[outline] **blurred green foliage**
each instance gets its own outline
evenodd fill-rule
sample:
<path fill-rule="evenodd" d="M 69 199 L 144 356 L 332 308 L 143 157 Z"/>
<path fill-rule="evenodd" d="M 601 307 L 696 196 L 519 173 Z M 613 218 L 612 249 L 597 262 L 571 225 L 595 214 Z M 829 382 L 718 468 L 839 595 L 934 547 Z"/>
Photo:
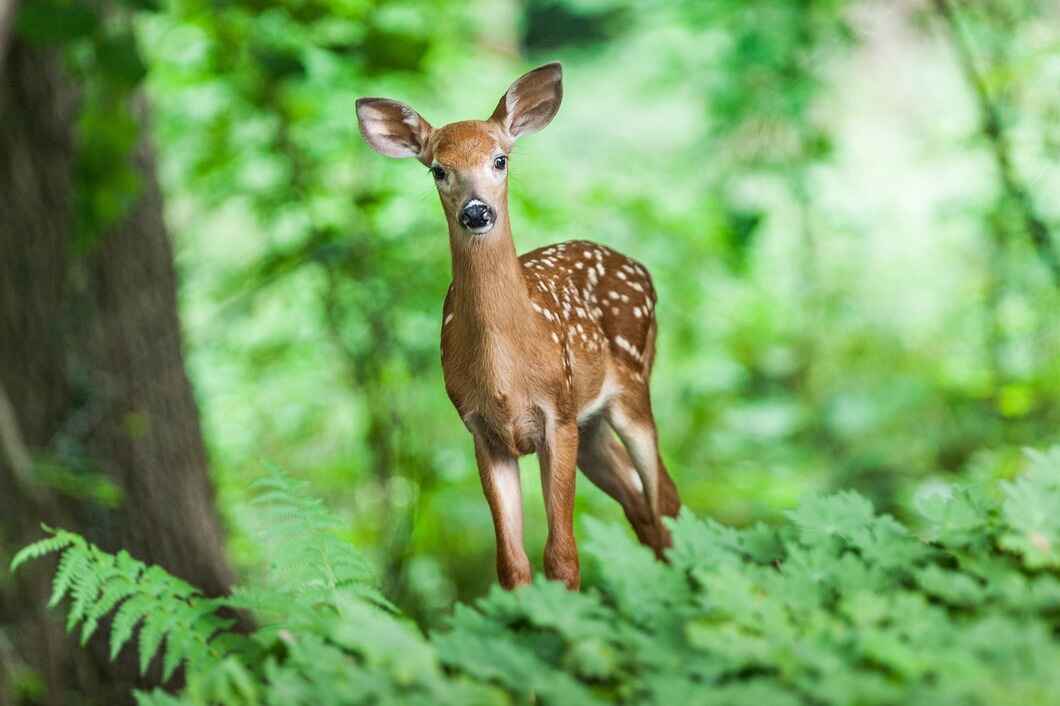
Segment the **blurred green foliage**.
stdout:
<path fill-rule="evenodd" d="M 386 161 L 369 152 L 357 133 L 353 101 L 366 94 L 408 101 L 434 124 L 488 115 L 510 80 L 533 64 L 558 58 L 565 63 L 565 104 L 551 128 L 521 145 L 511 161 L 513 227 L 520 250 L 579 236 L 600 240 L 650 265 L 659 291 L 660 348 L 653 387 L 662 449 L 688 506 L 737 526 L 777 518 L 800 499 L 836 489 L 857 489 L 883 510 L 900 514 L 907 501 L 958 472 L 1010 477 L 1022 445 L 1045 445 L 1060 437 L 1060 300 L 1029 226 L 1028 209 L 1055 235 L 1060 156 L 1060 10 L 1050 3 L 1026 0 L 955 3 L 958 33 L 934 2 L 913 7 L 869 0 L 717 0 L 668 3 L 613 0 L 438 1 L 326 0 L 117 3 L 105 19 L 73 2 L 24 3 L 19 30 L 36 41 L 63 43 L 86 83 L 81 128 L 85 230 L 99 230 L 135 190 L 115 157 L 134 145 L 132 88 L 145 85 L 182 280 L 183 321 L 224 511 L 232 515 L 264 458 L 308 480 L 342 516 L 346 536 L 373 550 L 388 598 L 430 625 L 457 599 L 480 595 L 493 580 L 493 537 L 467 435 L 445 396 L 437 359 L 441 304 L 449 279 L 444 220 L 426 172 L 416 163 Z M 539 557 L 545 527 L 534 465 L 526 467 L 528 543 Z M 578 517 L 618 518 L 617 506 L 581 481 Z M 232 553 L 248 572 L 270 551 L 236 531 Z M 1014 198 L 992 160 L 1000 144 L 1027 199 Z M 996 131 L 985 129 L 981 100 L 1000 116 Z M 973 61 L 961 64 L 961 38 Z"/>

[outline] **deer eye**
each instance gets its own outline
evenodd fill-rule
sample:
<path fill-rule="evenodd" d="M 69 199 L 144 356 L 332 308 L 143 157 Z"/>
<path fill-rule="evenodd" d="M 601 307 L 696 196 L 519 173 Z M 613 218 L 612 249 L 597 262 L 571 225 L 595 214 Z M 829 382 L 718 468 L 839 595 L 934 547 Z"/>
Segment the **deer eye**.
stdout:
<path fill-rule="evenodd" d="M 436 181 L 441 181 L 445 179 L 446 173 L 442 167 L 438 166 L 434 166 L 429 169 Z"/>
<path fill-rule="evenodd" d="M 493 162 L 494 167 L 498 170 L 505 170 L 507 162 L 507 157 L 502 155 L 495 158 Z"/>

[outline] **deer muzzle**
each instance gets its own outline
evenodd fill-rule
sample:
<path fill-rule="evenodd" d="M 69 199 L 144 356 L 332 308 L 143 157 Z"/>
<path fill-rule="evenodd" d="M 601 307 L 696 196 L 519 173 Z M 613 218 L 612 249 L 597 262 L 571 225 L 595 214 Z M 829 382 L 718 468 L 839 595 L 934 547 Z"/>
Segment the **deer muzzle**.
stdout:
<path fill-rule="evenodd" d="M 489 231 L 494 225 L 496 218 L 494 210 L 480 199 L 472 198 L 466 202 L 461 211 L 459 218 L 461 225 L 467 230 L 476 234 L 481 234 Z"/>

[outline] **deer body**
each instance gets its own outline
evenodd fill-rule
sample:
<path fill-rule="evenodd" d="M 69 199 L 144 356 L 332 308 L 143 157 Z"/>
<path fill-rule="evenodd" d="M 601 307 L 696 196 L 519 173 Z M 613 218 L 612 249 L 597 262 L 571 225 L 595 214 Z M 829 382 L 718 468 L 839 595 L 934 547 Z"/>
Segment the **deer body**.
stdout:
<path fill-rule="evenodd" d="M 485 424 L 494 440 L 515 456 L 530 453 L 542 443 L 542 416 L 546 410 L 563 421 L 586 422 L 604 410 L 617 393 L 631 382 L 644 383 L 653 351 L 655 294 L 648 274 L 641 265 L 605 247 L 585 241 L 572 241 L 538 249 L 515 259 L 506 289 L 498 289 L 496 270 L 480 280 L 456 278 L 443 306 L 442 363 L 448 392 L 462 419 Z M 492 290 L 512 293 L 489 305 L 482 301 Z"/>
<path fill-rule="evenodd" d="M 416 156 L 434 173 L 448 224 L 454 278 L 443 305 L 441 340 L 442 366 L 448 395 L 474 439 L 476 459 L 496 530 L 498 576 L 506 588 L 530 581 L 530 564 L 523 547 L 522 502 L 517 457 L 538 453 L 549 528 L 544 561 L 546 574 L 576 589 L 581 579 L 572 524 L 576 467 L 621 504 L 639 539 L 661 556 L 671 539 L 660 517 L 676 515 L 680 501 L 659 454 L 648 386 L 654 356 L 656 295 L 645 267 L 606 247 L 586 241 L 559 243 L 517 257 L 507 210 L 507 157 L 516 136 L 542 128 L 556 114 L 562 93 L 559 64 L 549 64 L 523 76 L 510 87 L 489 121 L 464 121 L 433 129 L 412 108 L 384 99 L 360 99 L 357 109 L 363 135 L 376 150 L 391 156 Z"/>

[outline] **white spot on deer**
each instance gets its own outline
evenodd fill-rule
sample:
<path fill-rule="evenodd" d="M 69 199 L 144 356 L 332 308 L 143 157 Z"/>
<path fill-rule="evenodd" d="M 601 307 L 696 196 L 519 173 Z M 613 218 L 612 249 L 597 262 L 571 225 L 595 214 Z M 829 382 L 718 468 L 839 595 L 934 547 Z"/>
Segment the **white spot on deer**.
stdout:
<path fill-rule="evenodd" d="M 582 262 L 576 262 L 575 265 L 576 269 L 580 270 L 583 269 L 584 266 Z"/>
<path fill-rule="evenodd" d="M 640 318 L 642 317 L 642 313 L 640 307 L 633 307 L 633 312 L 636 318 Z"/>
<path fill-rule="evenodd" d="M 598 263 L 596 266 L 597 271 L 600 276 L 604 276 L 606 273 L 606 271 L 602 264 Z"/>
<path fill-rule="evenodd" d="M 613 291 L 609 291 L 608 294 L 609 298 L 615 300 L 619 300 L 620 296 L 617 292 Z"/>
<path fill-rule="evenodd" d="M 556 332 L 552 332 L 551 336 L 555 343 L 560 343 L 560 339 L 557 333 Z"/>
<path fill-rule="evenodd" d="M 641 359 L 641 353 L 627 340 L 621 336 L 615 336 L 614 341 L 617 347 L 627 352 L 638 361 Z"/>
<path fill-rule="evenodd" d="M 445 318 L 443 325 L 443 327 L 448 325 L 453 319 L 454 318 L 454 314 L 453 313 L 449 313 Z"/>
<path fill-rule="evenodd" d="M 616 275 L 619 279 L 626 280 L 627 278 L 626 274 L 620 270 L 616 272 Z"/>
<path fill-rule="evenodd" d="M 593 256 L 591 252 L 587 251 L 586 250 L 583 254 L 583 256 L 587 259 L 592 259 Z"/>
<path fill-rule="evenodd" d="M 629 296 L 624 294 L 623 293 L 620 297 L 622 302 L 627 303 L 629 302 Z"/>
<path fill-rule="evenodd" d="M 635 290 L 639 292 L 643 292 L 643 288 L 642 285 L 636 282 L 630 282 L 629 285 L 631 287 Z"/>

